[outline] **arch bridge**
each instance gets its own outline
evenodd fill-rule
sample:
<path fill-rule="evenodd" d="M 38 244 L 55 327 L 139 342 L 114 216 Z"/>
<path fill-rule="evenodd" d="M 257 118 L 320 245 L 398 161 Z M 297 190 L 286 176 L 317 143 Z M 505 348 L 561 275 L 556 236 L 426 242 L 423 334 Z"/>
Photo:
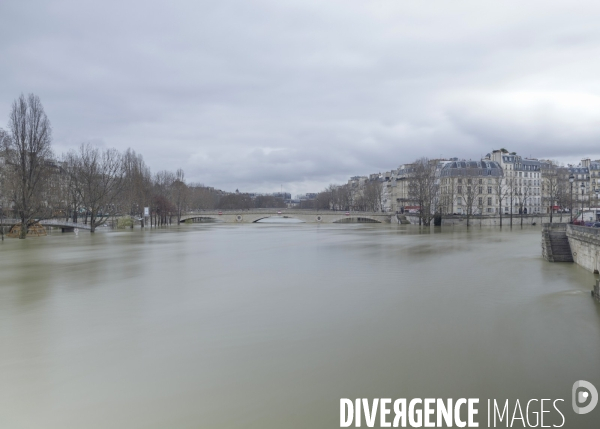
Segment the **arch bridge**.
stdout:
<path fill-rule="evenodd" d="M 306 223 L 336 223 L 353 222 L 376 223 L 390 223 L 392 215 L 390 213 L 372 212 L 319 211 L 315 210 L 283 209 L 279 210 L 275 209 L 250 209 L 252 210 L 203 211 L 186 214 L 181 217 L 181 222 L 192 221 L 192 222 L 215 221 L 226 223 L 255 223 L 263 219 L 270 218 L 290 218 L 297 219 Z"/>
<path fill-rule="evenodd" d="M 79 223 L 70 222 L 58 219 L 44 219 L 37 222 L 43 226 L 48 227 L 62 228 L 63 232 L 72 231 L 76 228 L 87 230 L 91 229 L 90 225 Z M 0 219 L 0 225 L 5 226 L 12 226 L 21 223 L 21 219 L 2 218 L 4 219 Z"/>

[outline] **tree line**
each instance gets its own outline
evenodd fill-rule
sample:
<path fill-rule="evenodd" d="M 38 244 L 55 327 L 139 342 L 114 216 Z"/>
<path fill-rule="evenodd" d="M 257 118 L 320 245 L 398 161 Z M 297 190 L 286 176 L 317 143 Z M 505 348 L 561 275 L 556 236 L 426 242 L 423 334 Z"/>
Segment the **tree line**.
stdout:
<path fill-rule="evenodd" d="M 330 184 L 325 190 L 317 194 L 316 198 L 312 200 L 300 201 L 300 209 L 331 210 L 348 211 L 348 210 L 368 212 L 376 212 L 381 211 L 383 207 L 382 196 L 382 182 L 378 179 L 368 179 L 361 182 L 354 182 L 341 185 Z"/>
<path fill-rule="evenodd" d="M 21 222 L 20 238 L 25 238 L 29 227 L 41 219 L 60 218 L 89 225 L 92 232 L 115 216 L 130 216 L 130 224 L 133 228 L 133 219 L 138 219 L 144 227 L 145 218 L 149 220 L 151 226 L 170 224 L 175 220 L 179 222 L 183 213 L 190 210 L 263 207 L 283 207 L 283 200 L 272 197 L 258 197 L 253 200 L 246 194 L 231 194 L 196 183 L 187 183 L 182 169 L 152 173 L 141 155 L 131 149 L 121 152 L 112 148 L 100 148 L 88 143 L 82 143 L 79 147 L 59 156 L 55 155 L 52 149 L 52 127 L 38 96 L 30 94 L 21 96 L 12 103 L 7 130 L 0 129 L 0 212 L 3 218 L 15 218 Z"/>

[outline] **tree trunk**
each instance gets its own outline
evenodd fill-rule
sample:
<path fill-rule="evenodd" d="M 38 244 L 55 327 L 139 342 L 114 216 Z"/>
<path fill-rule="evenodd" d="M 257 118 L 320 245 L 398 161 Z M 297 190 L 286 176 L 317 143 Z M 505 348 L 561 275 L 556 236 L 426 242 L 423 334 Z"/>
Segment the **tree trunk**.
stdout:
<path fill-rule="evenodd" d="M 21 228 L 19 236 L 19 239 L 24 239 L 26 238 L 28 229 L 27 222 L 24 215 L 22 216 L 21 217 Z"/>
<path fill-rule="evenodd" d="M 524 210 L 522 206 L 520 212 L 520 225 L 522 228 L 523 224 L 523 218 L 524 212 L 523 214 Z"/>

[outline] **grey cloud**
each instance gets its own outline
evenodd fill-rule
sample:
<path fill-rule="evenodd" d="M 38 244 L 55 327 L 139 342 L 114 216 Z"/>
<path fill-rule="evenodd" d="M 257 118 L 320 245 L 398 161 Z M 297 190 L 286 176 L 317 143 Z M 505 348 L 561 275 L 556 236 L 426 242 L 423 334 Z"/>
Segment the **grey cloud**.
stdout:
<path fill-rule="evenodd" d="M 298 192 L 318 191 L 333 181 L 342 181 L 351 175 L 385 171 L 421 156 L 455 156 L 475 158 L 495 147 L 505 147 L 528 155 L 575 159 L 579 156 L 600 156 L 596 143 L 600 137 L 597 77 L 600 71 L 600 6 L 595 2 L 512 2 L 489 4 L 474 1 L 413 3 L 392 1 L 244 1 L 104 2 L 86 5 L 78 1 L 34 1 L 0 3 L 0 97 L 0 118 L 7 118 L 11 101 L 24 91 L 39 94 L 53 125 L 55 147 L 64 151 L 87 140 L 122 149 L 130 147 L 143 154 L 153 171 L 183 167 L 189 179 L 229 190 L 276 191 L 282 186 Z"/>

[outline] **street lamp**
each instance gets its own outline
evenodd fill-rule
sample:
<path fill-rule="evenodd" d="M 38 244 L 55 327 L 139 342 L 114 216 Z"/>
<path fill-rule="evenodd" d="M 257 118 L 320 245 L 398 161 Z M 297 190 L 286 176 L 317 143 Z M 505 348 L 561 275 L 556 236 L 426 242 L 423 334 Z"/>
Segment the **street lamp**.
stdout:
<path fill-rule="evenodd" d="M 569 175 L 570 189 L 570 221 L 572 224 L 573 220 L 573 188 L 574 176 L 572 173 Z"/>
<path fill-rule="evenodd" d="M 583 181 L 581 184 L 582 199 L 581 204 L 581 217 L 582 215 L 581 223 L 583 226 L 584 222 L 584 218 L 583 214 L 584 208 L 584 199 L 585 185 Z"/>

